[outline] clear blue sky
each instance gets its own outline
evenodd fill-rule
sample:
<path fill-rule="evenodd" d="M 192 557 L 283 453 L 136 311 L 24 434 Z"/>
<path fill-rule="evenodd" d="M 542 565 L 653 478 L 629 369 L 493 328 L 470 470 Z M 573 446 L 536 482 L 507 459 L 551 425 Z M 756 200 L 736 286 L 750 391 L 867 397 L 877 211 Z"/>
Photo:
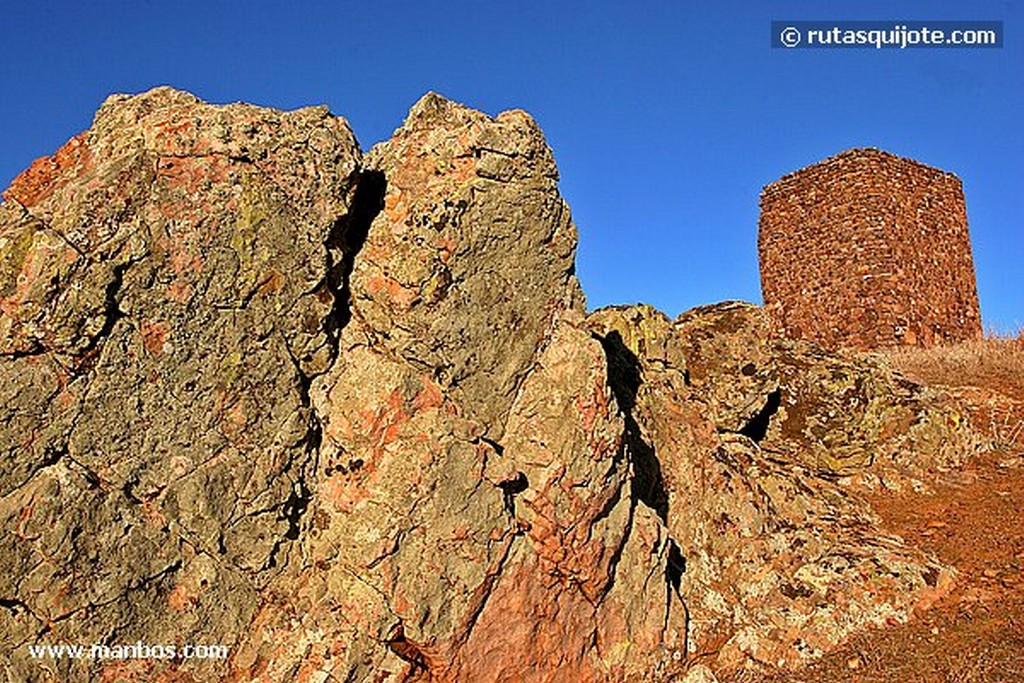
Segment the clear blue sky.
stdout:
<path fill-rule="evenodd" d="M 286 109 L 323 102 L 349 119 L 364 149 L 389 135 L 418 96 L 431 89 L 492 114 L 515 106 L 532 112 L 547 134 L 562 173 L 562 188 L 580 229 L 579 272 L 591 307 L 646 300 L 672 315 L 693 306 L 729 298 L 761 301 L 755 248 L 760 187 L 781 175 L 852 146 L 876 146 L 957 173 L 964 181 L 985 325 L 1006 332 L 1024 326 L 1024 49 L 1021 42 L 1022 4 L 1011 0 L 963 2 L 926 1 L 607 1 L 333 2 L 38 0 L 5 3 L 0 58 L 0 186 L 4 187 L 23 168 L 89 125 L 94 110 L 107 95 L 170 84 L 213 102 L 247 101 Z M 869 50 L 785 51 L 768 47 L 771 19 L 993 19 L 1005 22 L 1005 48 L 992 50 Z"/>

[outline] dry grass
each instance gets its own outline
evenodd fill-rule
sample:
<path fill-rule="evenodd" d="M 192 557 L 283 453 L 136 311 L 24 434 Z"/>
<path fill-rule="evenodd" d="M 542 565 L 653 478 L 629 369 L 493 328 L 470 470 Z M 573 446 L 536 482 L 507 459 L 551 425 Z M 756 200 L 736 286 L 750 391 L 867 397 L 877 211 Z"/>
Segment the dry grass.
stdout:
<path fill-rule="evenodd" d="M 887 350 L 886 354 L 896 368 L 904 374 L 925 384 L 976 389 L 1008 397 L 1011 401 L 990 399 L 982 401 L 970 410 L 977 425 L 987 429 L 994 446 L 999 449 L 1011 449 L 1024 445 L 1024 329 L 1015 337 L 989 335 L 982 339 L 928 349 L 904 348 Z"/>
<path fill-rule="evenodd" d="M 1018 400 L 1024 400 L 1024 329 L 1015 337 L 989 335 L 982 339 L 928 349 L 912 348 L 893 349 L 886 352 L 895 367 L 905 374 L 923 383 L 956 387 L 969 386 L 994 390 Z"/>

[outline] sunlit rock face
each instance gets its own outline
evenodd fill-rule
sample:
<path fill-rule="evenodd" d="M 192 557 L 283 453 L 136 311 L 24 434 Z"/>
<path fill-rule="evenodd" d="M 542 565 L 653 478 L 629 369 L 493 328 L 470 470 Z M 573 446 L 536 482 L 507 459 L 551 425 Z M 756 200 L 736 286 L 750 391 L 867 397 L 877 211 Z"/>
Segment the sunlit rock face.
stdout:
<path fill-rule="evenodd" d="M 902 380 L 879 361 L 772 338 L 762 309 L 738 303 L 702 307 L 672 320 L 646 305 L 587 312 L 574 267 L 577 233 L 558 189 L 555 161 L 535 121 L 519 110 L 491 117 L 428 93 L 391 138 L 363 155 L 345 121 L 321 107 L 284 112 L 242 104 L 214 106 L 168 87 L 104 102 L 91 128 L 16 178 L 0 206 L 0 513 L 0 650 L 8 680 L 283 681 L 670 681 L 701 655 L 701 672 L 796 666 L 868 625 L 904 620 L 950 588 L 952 572 L 883 531 L 854 491 L 873 476 L 911 482 L 930 467 L 955 465 L 974 448 L 974 435 L 949 400 Z M 34 658 L 29 645 L 223 645 L 226 657 L 180 660 L 138 657 Z"/>

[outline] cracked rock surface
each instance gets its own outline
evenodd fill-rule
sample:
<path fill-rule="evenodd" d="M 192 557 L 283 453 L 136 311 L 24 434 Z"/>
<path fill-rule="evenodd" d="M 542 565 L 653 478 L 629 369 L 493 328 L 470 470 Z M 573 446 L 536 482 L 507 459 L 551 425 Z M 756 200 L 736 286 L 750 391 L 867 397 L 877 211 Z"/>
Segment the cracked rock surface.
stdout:
<path fill-rule="evenodd" d="M 904 621 L 948 592 L 956 581 L 953 571 L 882 529 L 880 521 L 856 493 L 884 477 L 889 486 L 920 486 L 928 468 L 949 467 L 984 446 L 953 406 L 929 390 L 913 385 L 870 358 L 827 353 L 812 344 L 769 338 L 765 311 L 748 303 L 730 302 L 687 311 L 674 321 L 648 306 L 612 307 L 593 312 L 587 322 L 608 348 L 610 371 L 627 407 L 627 442 L 644 501 L 660 516 L 677 550 L 673 589 L 689 612 L 688 649 L 720 671 L 794 667 L 827 651 L 858 629 Z"/>
<path fill-rule="evenodd" d="M 361 156 L 347 124 L 320 107 L 285 113 L 244 105 L 210 106 L 185 93 L 161 88 L 133 98 L 112 97 L 101 107 L 90 130 L 70 141 L 54 158 L 38 162 L 9 188 L 0 211 L 0 241 L 3 251 L 0 383 L 6 396 L 0 412 L 3 596 L 16 598 L 20 607 L 4 611 L 5 645 L 12 650 L 9 679 L 78 678 L 83 662 L 25 662 L 24 643 L 237 642 L 258 611 L 262 594 L 289 563 L 316 462 L 319 429 L 305 386 L 330 366 L 337 349 L 334 314 L 340 292 L 330 265 L 342 256 L 332 245 L 332 234 L 349 214 Z M 93 676 L 105 676 L 118 664 L 90 665 Z"/>
<path fill-rule="evenodd" d="M 762 309 L 737 302 L 695 309 L 673 321 L 648 306 L 606 308 L 588 315 L 574 268 L 576 231 L 557 186 L 557 168 L 539 127 L 525 112 L 509 111 L 494 118 L 428 93 L 389 140 L 362 154 L 346 122 L 321 107 L 284 112 L 242 104 L 212 106 L 168 87 L 107 100 L 90 129 L 15 179 L 0 209 L 0 669 L 8 681 L 660 681 L 680 675 L 797 666 L 867 626 L 906 619 L 947 591 L 955 579 L 951 570 L 885 532 L 856 491 L 880 484 L 918 486 L 929 467 L 955 467 L 979 445 L 952 401 L 901 379 L 878 360 L 771 338 Z M 32 658 L 28 645 L 137 643 L 225 645 L 228 658 L 204 660 Z"/>

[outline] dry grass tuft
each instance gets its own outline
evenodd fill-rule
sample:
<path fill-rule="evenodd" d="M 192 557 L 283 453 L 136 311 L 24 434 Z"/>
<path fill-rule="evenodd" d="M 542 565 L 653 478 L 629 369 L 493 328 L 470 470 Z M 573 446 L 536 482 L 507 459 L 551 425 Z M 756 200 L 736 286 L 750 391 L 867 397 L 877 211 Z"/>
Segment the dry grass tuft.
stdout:
<path fill-rule="evenodd" d="M 927 384 L 957 387 L 971 386 L 994 390 L 1018 400 L 1024 400 L 1024 328 L 1016 337 L 989 335 L 982 339 L 928 349 L 914 348 L 899 348 L 886 351 L 894 366 L 903 373 L 912 378 Z"/>
<path fill-rule="evenodd" d="M 978 425 L 987 427 L 993 445 L 998 449 L 1011 449 L 1024 445 L 1024 329 L 1015 337 L 989 335 L 982 339 L 928 349 L 914 348 L 893 349 L 885 351 L 895 368 L 911 378 L 929 385 L 975 388 L 1011 398 L 1010 402 L 1003 400 L 984 400 L 972 409 L 972 417 Z"/>

